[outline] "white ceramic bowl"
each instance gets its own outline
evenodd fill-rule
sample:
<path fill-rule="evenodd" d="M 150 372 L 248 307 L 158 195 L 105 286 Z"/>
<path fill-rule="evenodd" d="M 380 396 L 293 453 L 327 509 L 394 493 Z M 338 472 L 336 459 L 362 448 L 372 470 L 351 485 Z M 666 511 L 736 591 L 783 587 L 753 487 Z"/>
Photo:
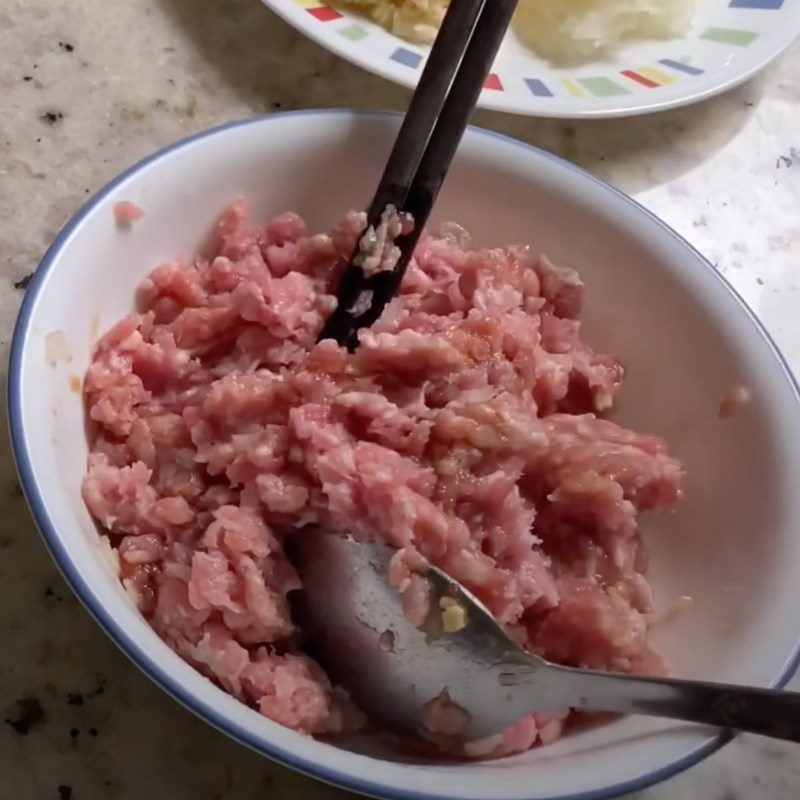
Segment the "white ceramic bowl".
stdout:
<path fill-rule="evenodd" d="M 13 341 L 9 385 L 10 420 L 15 454 L 24 490 L 49 548 L 73 589 L 107 632 L 140 668 L 184 705 L 241 742 L 292 767 L 350 789 L 389 798 L 489 800 L 600 799 L 642 787 L 689 767 L 724 743 L 726 737 L 696 726 L 633 717 L 569 736 L 551 746 L 501 761 L 464 764 L 410 764 L 364 740 L 346 749 L 301 736 L 266 719 L 211 684 L 164 645 L 137 612 L 102 559 L 97 533 L 79 495 L 87 447 L 81 398 L 70 386 L 85 369 L 96 334 L 131 310 L 135 286 L 159 260 L 190 256 L 224 205 L 240 194 L 251 197 L 256 217 L 292 208 L 306 215 L 313 229 L 330 226 L 345 210 L 366 205 L 398 125 L 398 117 L 385 114 L 311 111 L 280 115 L 233 124 L 192 137 L 138 164 L 101 191 L 69 222 L 43 260 L 27 292 Z M 800 580 L 800 491 L 800 411 L 797 388 L 777 351 L 746 307 L 714 269 L 676 234 L 629 199 L 566 162 L 488 131 L 468 131 L 437 208 L 437 217 L 465 223 L 480 243 L 530 242 L 581 271 L 588 285 L 587 322 L 591 342 L 620 355 L 630 369 L 619 418 L 630 426 L 663 434 L 689 470 L 687 498 L 678 514 L 647 519 L 655 593 L 665 606 L 683 593 L 695 597 L 694 610 L 660 632 L 657 643 L 680 675 L 759 685 L 782 686 L 797 665 L 800 628 L 796 599 Z M 739 381 L 752 388 L 754 401 L 727 422 L 716 418 L 720 398 Z M 130 231 L 120 231 L 113 222 L 112 203 L 123 198 L 137 202 L 148 213 Z M 70 357 L 53 366 L 45 357 L 47 334 L 63 331 Z"/>

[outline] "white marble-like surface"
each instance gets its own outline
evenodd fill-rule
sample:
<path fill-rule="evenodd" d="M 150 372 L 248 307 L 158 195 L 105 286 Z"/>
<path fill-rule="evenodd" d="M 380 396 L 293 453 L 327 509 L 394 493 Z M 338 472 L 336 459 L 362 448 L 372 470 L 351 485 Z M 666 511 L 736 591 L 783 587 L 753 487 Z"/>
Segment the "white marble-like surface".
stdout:
<path fill-rule="evenodd" d="M 219 122 L 272 109 L 321 106 L 402 107 L 408 93 L 333 58 L 294 33 L 255 0 L 0 0 L 0 344 L 4 358 L 25 280 L 57 230 L 86 197 L 131 162 L 170 141 Z M 1 709 L 0 742 L 0 798 L 82 800 L 116 799 L 280 800 L 303 797 L 340 798 L 346 794 L 318 784 L 251 754 L 197 720 L 151 685 L 108 641 L 68 592 L 33 528 L 15 480 L 5 438 L 0 445 L 0 582 Z M 480 114 L 478 122 L 561 153 L 636 196 L 710 257 L 758 312 L 796 369 L 800 367 L 800 45 L 754 83 L 698 107 L 640 119 L 574 124 Z M 790 747 L 745 736 L 690 772 L 637 796 L 636 800 L 789 800 L 800 796 L 800 769 Z"/>

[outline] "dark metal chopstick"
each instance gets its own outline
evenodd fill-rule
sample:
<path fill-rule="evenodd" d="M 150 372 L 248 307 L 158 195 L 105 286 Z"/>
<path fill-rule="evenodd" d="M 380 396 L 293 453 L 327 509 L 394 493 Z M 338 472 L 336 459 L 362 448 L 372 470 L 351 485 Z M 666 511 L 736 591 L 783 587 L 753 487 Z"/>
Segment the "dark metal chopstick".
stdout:
<path fill-rule="evenodd" d="M 376 274 L 376 285 L 372 287 L 374 302 L 354 320 L 349 340 L 342 342 L 351 348 L 355 347 L 357 330 L 372 324 L 380 317 L 386 305 L 396 293 L 425 226 L 482 89 L 517 4 L 517 0 L 488 0 L 465 53 L 445 104 L 405 200 L 402 210 L 413 215 L 415 225 L 410 233 L 397 239 L 395 243 L 400 249 L 401 256 L 395 270 Z"/>
<path fill-rule="evenodd" d="M 517 0 L 468 0 L 453 0 L 440 30 L 424 73 L 407 114 L 368 214 L 368 225 L 377 225 L 386 206 L 392 204 L 399 211 L 411 214 L 415 224 L 412 232 L 395 240 L 402 255 L 393 271 L 379 272 L 369 277 L 351 260 L 343 275 L 338 294 L 338 306 L 324 326 L 319 339 L 333 338 L 353 350 L 357 343 L 357 331 L 377 320 L 399 287 L 416 245 L 421 235 L 454 155 L 517 5 Z M 364 290 L 371 292 L 371 302 L 365 310 L 355 313 L 350 309 Z M 455 21 L 465 12 L 478 14 L 477 20 L 470 26 L 468 20 Z"/>
<path fill-rule="evenodd" d="M 438 33 L 417 87 L 412 98 L 375 194 L 367 211 L 367 230 L 376 228 L 386 207 L 392 205 L 398 210 L 402 209 L 415 174 L 442 110 L 480 14 L 487 0 L 452 0 Z M 372 298 L 378 298 L 379 287 L 373 287 L 374 279 L 367 278 L 352 259 L 342 275 L 337 293 L 338 305 L 324 326 L 319 339 L 332 338 L 345 345 L 355 331 L 354 316 L 349 312 L 363 291 L 373 290 Z"/>
<path fill-rule="evenodd" d="M 410 103 L 378 187 L 368 210 L 368 225 L 377 225 L 386 206 L 392 204 L 399 210 L 404 202 L 437 121 L 441 113 L 479 17 L 487 0 L 452 0 L 441 26 L 424 69 Z"/>

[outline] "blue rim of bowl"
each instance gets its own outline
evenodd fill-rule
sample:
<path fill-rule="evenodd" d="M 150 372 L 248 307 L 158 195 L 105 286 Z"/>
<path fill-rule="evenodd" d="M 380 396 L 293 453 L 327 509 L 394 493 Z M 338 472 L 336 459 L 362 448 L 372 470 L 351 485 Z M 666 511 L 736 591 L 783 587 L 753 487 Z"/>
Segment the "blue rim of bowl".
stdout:
<path fill-rule="evenodd" d="M 8 392 L 8 418 L 13 454 L 22 488 L 38 528 L 62 575 L 85 607 L 116 645 L 152 680 L 182 705 L 238 742 L 295 770 L 341 788 L 390 800 L 443 800 L 443 795 L 390 787 L 373 780 L 357 778 L 303 759 L 287 749 L 258 741 L 243 727 L 226 718 L 183 687 L 137 644 L 114 618 L 108 614 L 72 562 L 57 532 L 57 526 L 47 513 L 40 488 L 32 467 L 21 418 L 22 401 L 21 366 L 31 315 L 44 280 L 60 252 L 84 218 L 124 181 L 142 169 L 179 150 L 229 129 L 263 123 L 267 120 L 302 116 L 331 115 L 400 117 L 398 112 L 342 109 L 310 109 L 269 114 L 230 122 L 195 134 L 172 144 L 143 159 L 123 172 L 100 190 L 67 222 L 41 260 L 26 291 L 13 333 L 9 363 Z M 800 411 L 800 388 L 787 362 L 766 329 L 736 290 L 692 245 L 647 209 L 624 193 L 568 161 L 531 145 L 483 128 L 471 127 L 472 131 L 535 154 L 578 173 L 622 199 L 670 234 L 697 257 L 735 299 L 772 350 L 792 389 Z M 734 737 L 730 732 L 723 731 L 684 756 L 658 769 L 623 782 L 583 792 L 553 796 L 535 800 L 605 800 L 646 788 L 681 773 L 714 753 Z M 800 667 L 800 645 L 799 641 L 771 688 L 782 689 Z"/>

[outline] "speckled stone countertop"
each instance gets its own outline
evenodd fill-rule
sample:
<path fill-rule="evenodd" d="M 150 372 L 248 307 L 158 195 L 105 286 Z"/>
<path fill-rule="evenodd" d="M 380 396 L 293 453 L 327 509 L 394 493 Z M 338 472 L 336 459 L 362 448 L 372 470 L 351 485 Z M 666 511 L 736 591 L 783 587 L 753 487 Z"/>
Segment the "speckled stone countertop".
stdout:
<path fill-rule="evenodd" d="M 136 159 L 178 138 L 223 121 L 275 109 L 322 106 L 403 107 L 407 93 L 342 62 L 300 37 L 254 0 L 0 0 L 0 343 L 4 370 L 11 329 L 30 273 L 58 229 L 87 196 Z M 36 534 L 21 496 L 4 437 L 0 446 L 0 488 L 3 510 L 0 520 L 0 675 L 0 799 L 221 800 L 343 798 L 346 794 L 285 770 L 236 745 L 189 714 L 148 681 L 115 648 L 69 593 Z M 754 82 L 726 96 L 686 110 L 629 120 L 572 124 L 481 113 L 478 122 L 562 154 L 636 196 L 707 254 L 757 311 L 794 366 L 800 369 L 800 44 Z M 788 746 L 744 736 L 706 762 L 674 780 L 638 795 L 636 800 L 789 800 L 800 796 L 800 766 Z"/>

